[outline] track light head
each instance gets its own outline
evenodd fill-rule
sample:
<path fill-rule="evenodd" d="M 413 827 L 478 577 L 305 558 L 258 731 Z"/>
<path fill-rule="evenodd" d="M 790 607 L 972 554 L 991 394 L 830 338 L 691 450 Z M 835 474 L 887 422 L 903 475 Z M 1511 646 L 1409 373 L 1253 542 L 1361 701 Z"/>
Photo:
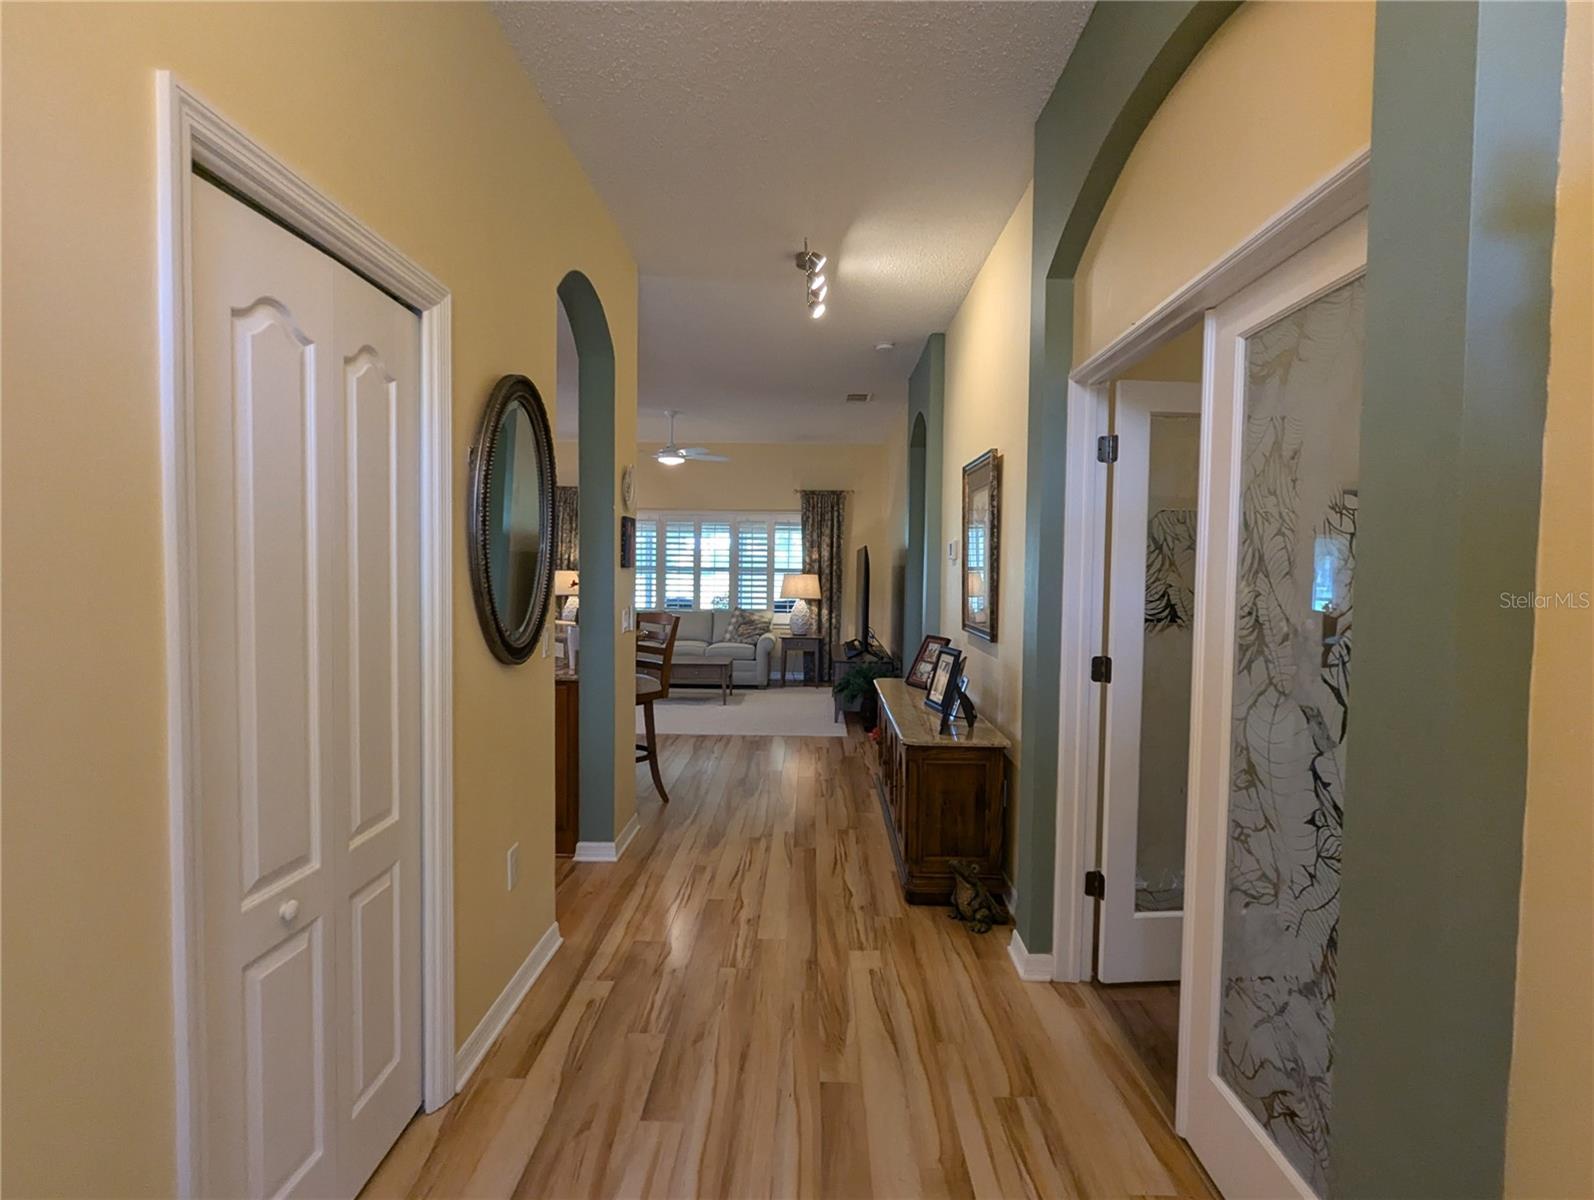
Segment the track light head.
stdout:
<path fill-rule="evenodd" d="M 795 264 L 805 275 L 806 297 L 810 318 L 815 319 L 822 317 L 827 308 L 825 303 L 828 293 L 828 279 L 822 272 L 828 260 L 826 256 L 816 251 L 810 250 L 805 238 L 803 250 L 795 254 Z"/>

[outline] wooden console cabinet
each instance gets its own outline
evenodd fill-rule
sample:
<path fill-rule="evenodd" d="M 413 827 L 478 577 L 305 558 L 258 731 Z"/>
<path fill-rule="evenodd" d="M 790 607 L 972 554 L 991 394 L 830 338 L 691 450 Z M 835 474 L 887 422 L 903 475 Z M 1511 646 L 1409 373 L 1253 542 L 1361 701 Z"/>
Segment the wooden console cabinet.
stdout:
<path fill-rule="evenodd" d="M 947 904 L 953 881 L 949 863 L 957 858 L 978 863 L 987 886 L 1000 897 L 1005 886 L 1002 871 L 1009 739 L 983 719 L 971 730 L 959 720 L 945 736 L 939 732 L 940 714 L 924 706 L 925 692 L 907 686 L 902 679 L 876 679 L 880 711 L 877 782 L 888 832 L 905 898 L 911 903 Z"/>
<path fill-rule="evenodd" d="M 579 679 L 574 675 L 559 669 L 555 677 L 555 856 L 573 856 L 578 838 L 579 814 Z"/>

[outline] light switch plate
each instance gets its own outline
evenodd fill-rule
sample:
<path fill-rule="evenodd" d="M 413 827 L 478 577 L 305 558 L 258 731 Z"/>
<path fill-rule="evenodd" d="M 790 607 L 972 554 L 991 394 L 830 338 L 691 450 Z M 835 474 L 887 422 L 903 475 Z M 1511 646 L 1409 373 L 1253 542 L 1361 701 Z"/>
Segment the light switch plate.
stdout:
<path fill-rule="evenodd" d="M 948 542 L 947 551 L 948 561 L 955 563 L 958 559 L 958 544 L 955 539 Z"/>
<path fill-rule="evenodd" d="M 633 606 L 626 606 L 622 612 L 622 632 L 632 632 L 635 627 L 635 614 Z"/>
<path fill-rule="evenodd" d="M 518 882 L 519 864 L 519 846 L 518 841 L 509 848 L 506 858 L 506 890 L 513 890 Z"/>

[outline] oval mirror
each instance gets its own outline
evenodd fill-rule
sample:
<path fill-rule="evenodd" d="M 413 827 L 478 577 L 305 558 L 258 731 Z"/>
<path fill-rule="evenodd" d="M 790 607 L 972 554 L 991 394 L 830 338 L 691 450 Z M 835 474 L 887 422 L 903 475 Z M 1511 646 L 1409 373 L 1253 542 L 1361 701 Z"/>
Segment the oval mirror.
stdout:
<path fill-rule="evenodd" d="M 529 378 L 509 374 L 494 385 L 471 451 L 468 537 L 475 604 L 487 643 L 500 662 L 519 663 L 529 657 L 543 629 L 551 584 L 555 462 L 551 432 L 543 402 Z"/>

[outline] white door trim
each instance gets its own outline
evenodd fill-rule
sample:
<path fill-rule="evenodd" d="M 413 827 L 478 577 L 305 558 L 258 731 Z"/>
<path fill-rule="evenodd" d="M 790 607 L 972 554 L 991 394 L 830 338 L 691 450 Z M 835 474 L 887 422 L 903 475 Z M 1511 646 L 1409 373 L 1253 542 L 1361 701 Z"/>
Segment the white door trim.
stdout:
<path fill-rule="evenodd" d="M 1097 833 L 1095 796 L 1100 723 L 1099 685 L 1089 683 L 1089 658 L 1100 651 L 1100 609 L 1104 486 L 1095 467 L 1096 408 L 1105 404 L 1106 385 L 1117 374 L 1202 318 L 1206 310 L 1227 299 L 1367 207 L 1370 154 L 1365 148 L 1340 165 L 1267 221 L 1241 243 L 1171 295 L 1117 339 L 1076 367 L 1069 375 L 1064 460 L 1066 468 L 1062 566 L 1062 601 L 1053 935 L 1056 980 L 1089 980 L 1092 968 L 1094 907 L 1081 891 L 1084 871 L 1095 864 Z"/>
<path fill-rule="evenodd" d="M 1200 415 L 1200 384 L 1121 380 L 1114 388 L 1113 429 L 1120 450 L 1112 472 L 1112 514 L 1107 565 L 1105 652 L 1112 664 L 1112 685 L 1103 689 L 1097 861 L 1105 879 L 1097 926 L 1096 976 L 1109 983 L 1178 979 L 1184 909 L 1141 912 L 1136 905 L 1145 674 L 1148 639 L 1144 623 L 1153 417 L 1162 414 Z"/>
<path fill-rule="evenodd" d="M 1205 323 L 1198 531 L 1199 556 L 1196 572 L 1184 933 L 1175 1131 L 1208 1152 L 1204 1165 L 1226 1195 L 1314 1196 L 1312 1189 L 1228 1086 L 1218 1083 L 1217 1029 L 1222 1008 L 1222 915 L 1225 903 L 1235 650 L 1236 578 L 1240 539 L 1241 470 L 1245 429 L 1245 405 L 1234 398 L 1245 373 L 1246 340 L 1251 334 L 1366 272 L 1367 219 L 1363 211 L 1295 256 L 1285 277 L 1264 280 L 1208 315 Z M 1225 1137 L 1237 1124 L 1247 1132 L 1244 1138 Z M 1213 1144 L 1227 1147 L 1223 1156 L 1210 1153 Z"/>
<path fill-rule="evenodd" d="M 454 987 L 452 849 L 452 547 L 451 296 L 442 284 L 315 188 L 165 70 L 157 73 L 157 246 L 161 405 L 167 707 L 167 744 L 172 894 L 172 973 L 176 1080 L 176 1159 L 179 1196 L 195 1196 L 203 1173 L 204 1060 L 198 807 L 194 800 L 195 746 L 191 716 L 195 685 L 193 421 L 191 318 L 191 186 L 196 163 L 252 203 L 421 312 L 422 393 L 421 598 L 422 680 L 422 962 L 423 1096 L 430 1111 L 454 1096 Z"/>

